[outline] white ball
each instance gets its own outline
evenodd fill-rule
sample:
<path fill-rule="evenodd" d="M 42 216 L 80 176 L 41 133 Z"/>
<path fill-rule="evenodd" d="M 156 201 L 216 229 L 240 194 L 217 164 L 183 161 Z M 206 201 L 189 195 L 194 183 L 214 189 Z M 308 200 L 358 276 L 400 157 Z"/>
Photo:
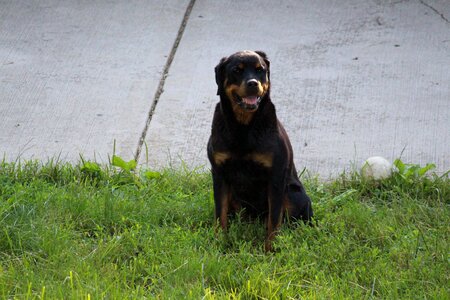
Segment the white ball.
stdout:
<path fill-rule="evenodd" d="M 361 173 L 364 178 L 378 180 L 386 178 L 390 176 L 392 172 L 392 167 L 391 163 L 384 158 L 379 156 L 375 156 L 367 159 L 363 164 L 361 169 Z"/>

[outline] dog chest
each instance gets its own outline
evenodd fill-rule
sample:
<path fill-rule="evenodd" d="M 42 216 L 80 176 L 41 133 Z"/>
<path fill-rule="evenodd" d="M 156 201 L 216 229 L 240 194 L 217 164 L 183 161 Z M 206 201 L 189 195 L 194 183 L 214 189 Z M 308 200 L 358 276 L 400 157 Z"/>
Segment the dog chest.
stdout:
<path fill-rule="evenodd" d="M 213 152 L 213 158 L 215 165 L 220 166 L 224 165 L 226 163 L 230 163 L 230 164 L 239 166 L 239 165 L 251 163 L 268 169 L 272 168 L 273 162 L 273 154 L 266 152 L 267 153 L 261 152 L 252 152 L 247 154 L 241 155 L 237 155 L 230 152 L 223 151 L 225 152 Z"/>

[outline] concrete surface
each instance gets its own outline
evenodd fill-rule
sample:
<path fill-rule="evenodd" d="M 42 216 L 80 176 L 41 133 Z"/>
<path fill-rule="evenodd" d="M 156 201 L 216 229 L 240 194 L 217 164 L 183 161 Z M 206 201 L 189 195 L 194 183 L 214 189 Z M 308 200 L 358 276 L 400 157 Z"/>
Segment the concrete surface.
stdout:
<path fill-rule="evenodd" d="M 34 1 L 0 0 L 0 156 L 5 155 L 8 160 L 36 158 L 43 159 L 60 156 L 61 160 L 78 161 L 80 152 L 87 158 L 107 162 L 116 139 L 116 153 L 127 159 L 133 158 L 141 134 L 164 66 L 187 6 L 188 0 L 152 1 L 66 1 L 52 0 Z"/>
<path fill-rule="evenodd" d="M 151 1 L 26 1 L 0 0 L 0 152 L 10 161 L 18 157 L 46 159 L 60 155 L 62 160 L 77 161 L 79 154 L 105 162 L 116 140 L 118 154 L 129 160 L 139 149 L 139 140 L 144 133 L 149 155 L 143 148 L 139 159 L 140 163 L 157 168 L 184 163 L 189 167 L 209 168 L 205 151 L 214 107 L 217 101 L 214 68 L 220 58 L 242 49 L 265 50 L 271 60 L 272 98 L 293 144 L 297 169 L 305 168 L 324 177 L 333 176 L 373 155 L 380 155 L 392 160 L 401 155 L 404 161 L 418 163 L 435 162 L 441 172 L 450 169 L 450 4 L 449 0 L 373 1 L 345 0 L 335 1 L 293 0 L 275 1 L 195 0 L 178 47 L 172 48 L 188 5 L 189 0 Z M 158 99 L 152 118 L 147 118 L 156 94 Z M 175 55 L 171 64 L 166 64 L 171 52 Z"/>
<path fill-rule="evenodd" d="M 242 49 L 265 50 L 271 60 L 272 99 L 277 108 L 279 119 L 284 123 L 293 144 L 297 169 L 305 167 L 312 173 L 318 173 L 323 177 L 333 176 L 360 163 L 369 156 L 380 155 L 392 160 L 402 155 L 403 160 L 416 163 L 436 162 L 440 171 L 450 168 L 450 37 L 450 2 L 428 2 L 436 5 L 436 12 L 419 1 L 361 1 L 357 0 L 335 1 L 282 1 L 275 6 L 272 1 L 260 1 L 257 6 L 253 1 L 217 1 L 197 0 L 165 85 L 165 91 L 158 104 L 147 137 L 150 153 L 149 166 L 179 165 L 182 159 L 189 167 L 208 166 L 205 149 L 215 104 L 218 100 L 213 69 L 221 57 Z M 437 14 L 438 4 L 442 11 L 442 15 Z"/>

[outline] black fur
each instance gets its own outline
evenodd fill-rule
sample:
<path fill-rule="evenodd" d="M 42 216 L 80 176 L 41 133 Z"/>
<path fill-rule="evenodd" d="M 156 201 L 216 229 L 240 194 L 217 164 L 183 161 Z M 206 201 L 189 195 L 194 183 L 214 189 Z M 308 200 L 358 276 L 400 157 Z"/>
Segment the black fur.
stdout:
<path fill-rule="evenodd" d="M 310 200 L 299 179 L 293 161 L 292 148 L 288 137 L 283 127 L 277 118 L 275 109 L 270 97 L 270 63 L 265 53 L 260 51 L 241 51 L 220 60 L 215 70 L 220 101 L 215 108 L 211 134 L 207 150 L 212 169 L 215 206 L 215 215 L 223 229 L 226 230 L 228 214 L 244 209 L 244 215 L 265 218 L 268 231 L 265 246 L 266 251 L 272 250 L 272 241 L 279 227 L 284 213 L 293 218 L 310 222 L 313 214 Z"/>

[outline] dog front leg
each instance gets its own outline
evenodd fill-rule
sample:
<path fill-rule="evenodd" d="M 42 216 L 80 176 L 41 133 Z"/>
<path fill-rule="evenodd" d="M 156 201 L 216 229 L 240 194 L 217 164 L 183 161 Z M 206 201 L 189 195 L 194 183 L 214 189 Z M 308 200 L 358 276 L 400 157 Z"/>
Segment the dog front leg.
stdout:
<path fill-rule="evenodd" d="M 267 220 L 267 236 L 265 242 L 265 251 L 269 252 L 273 251 L 272 243 L 281 225 L 283 214 L 283 209 L 282 211 L 283 203 L 283 196 L 284 192 L 283 185 L 279 186 L 280 185 L 272 185 L 269 189 L 268 199 L 269 209 Z"/>
<path fill-rule="evenodd" d="M 215 212 L 215 218 L 219 223 L 221 228 L 226 232 L 228 221 L 228 214 L 230 206 L 231 198 L 231 194 L 229 186 L 224 181 L 221 176 L 213 174 L 213 188 L 214 192 Z"/>

